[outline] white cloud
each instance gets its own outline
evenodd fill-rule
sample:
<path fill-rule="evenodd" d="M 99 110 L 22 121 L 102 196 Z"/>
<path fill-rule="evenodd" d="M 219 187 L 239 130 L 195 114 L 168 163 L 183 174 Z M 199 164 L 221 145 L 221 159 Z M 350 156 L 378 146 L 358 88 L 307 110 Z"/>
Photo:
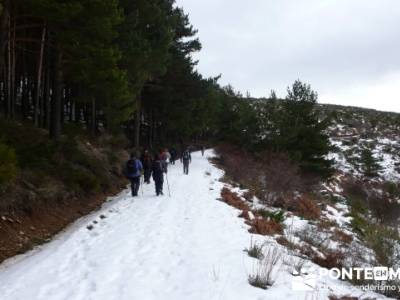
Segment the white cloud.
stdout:
<path fill-rule="evenodd" d="M 385 111 L 393 111 L 400 112 L 400 108 L 399 104 L 400 100 L 400 93 L 399 89 L 400 85 L 400 71 L 399 73 L 391 74 L 369 84 L 352 86 L 347 89 L 343 89 L 337 93 L 332 95 L 328 94 L 324 94 L 320 95 L 320 102 L 326 103 L 350 105 L 372 108 L 378 108 Z"/>
<path fill-rule="evenodd" d="M 253 0 L 246 3 L 242 1 L 214 0 L 178 0 L 178 5 L 183 7 L 189 14 L 192 24 L 199 29 L 199 36 L 203 44 L 203 50 L 195 57 L 200 60 L 199 71 L 206 76 L 213 76 L 222 73 L 221 84 L 230 83 L 242 92 L 249 91 L 255 96 L 266 96 L 270 89 L 276 89 L 279 94 L 284 94 L 287 86 L 298 78 L 311 83 L 321 96 L 321 100 L 350 105 L 358 105 L 400 111 L 400 93 L 395 86 L 399 81 L 391 75 L 400 71 L 400 0 Z M 372 97 L 386 95 L 375 102 Z"/>

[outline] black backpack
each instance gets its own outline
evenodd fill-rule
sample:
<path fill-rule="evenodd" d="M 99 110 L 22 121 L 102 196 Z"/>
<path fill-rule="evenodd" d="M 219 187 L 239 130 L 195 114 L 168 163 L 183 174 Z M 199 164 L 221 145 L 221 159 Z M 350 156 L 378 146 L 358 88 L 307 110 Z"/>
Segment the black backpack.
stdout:
<path fill-rule="evenodd" d="M 127 173 L 130 174 L 136 174 L 138 170 L 137 165 L 137 164 L 136 160 L 129 160 L 127 164 Z"/>
<path fill-rule="evenodd" d="M 188 151 L 185 151 L 183 154 L 183 158 L 182 156 L 183 160 L 189 160 L 190 159 L 190 155 Z"/>
<path fill-rule="evenodd" d="M 157 160 L 153 162 L 153 173 L 154 173 L 158 175 L 163 173 L 164 172 L 163 163 L 159 160 Z"/>

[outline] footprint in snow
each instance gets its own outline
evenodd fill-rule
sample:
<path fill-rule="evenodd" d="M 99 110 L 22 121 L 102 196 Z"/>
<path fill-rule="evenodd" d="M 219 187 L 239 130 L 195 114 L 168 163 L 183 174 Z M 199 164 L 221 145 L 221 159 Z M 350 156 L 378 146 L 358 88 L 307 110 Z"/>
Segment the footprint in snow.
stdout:
<path fill-rule="evenodd" d="M 100 235 L 99 233 L 95 231 L 91 231 L 90 234 L 90 235 L 92 238 L 96 237 Z"/>

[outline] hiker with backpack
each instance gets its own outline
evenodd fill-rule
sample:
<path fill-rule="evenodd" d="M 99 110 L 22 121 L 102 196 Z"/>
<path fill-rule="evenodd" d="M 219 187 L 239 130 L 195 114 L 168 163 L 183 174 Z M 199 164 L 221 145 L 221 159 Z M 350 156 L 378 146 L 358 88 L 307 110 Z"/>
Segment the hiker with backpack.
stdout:
<path fill-rule="evenodd" d="M 145 150 L 141 157 L 141 161 L 143 166 L 144 174 L 144 181 L 146 184 L 150 184 L 150 180 L 152 171 L 152 159 L 151 155 L 148 150 Z"/>
<path fill-rule="evenodd" d="M 177 152 L 175 148 L 171 148 L 169 152 L 170 152 L 170 163 L 171 165 L 175 165 L 175 163 L 177 156 Z"/>
<path fill-rule="evenodd" d="M 163 160 L 161 154 L 159 155 L 156 154 L 154 160 L 152 164 L 152 176 L 155 183 L 156 195 L 158 195 L 156 196 L 163 195 L 163 193 L 164 173 L 167 173 L 167 164 L 165 160 Z"/>
<path fill-rule="evenodd" d="M 184 150 L 181 157 L 181 161 L 183 164 L 183 168 L 184 174 L 188 175 L 189 171 L 189 163 L 191 163 L 191 156 L 190 152 L 188 148 L 185 149 L 187 150 Z"/>
<path fill-rule="evenodd" d="M 130 180 L 131 184 L 132 197 L 133 196 L 134 197 L 138 196 L 139 186 L 140 188 L 140 183 L 141 171 L 143 170 L 143 166 L 140 160 L 138 159 L 136 154 L 132 153 L 129 160 L 127 161 L 126 166 L 125 173 L 126 171 L 126 177 Z"/>
<path fill-rule="evenodd" d="M 160 159 L 164 161 L 167 165 L 170 160 L 171 156 L 171 155 L 169 151 L 167 150 L 169 149 L 164 149 L 160 151 Z"/>

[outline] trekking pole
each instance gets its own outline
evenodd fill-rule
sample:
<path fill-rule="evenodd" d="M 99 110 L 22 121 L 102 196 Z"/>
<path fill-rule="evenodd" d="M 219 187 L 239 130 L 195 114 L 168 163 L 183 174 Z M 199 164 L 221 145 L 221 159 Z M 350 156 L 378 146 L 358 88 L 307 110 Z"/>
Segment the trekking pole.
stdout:
<path fill-rule="evenodd" d="M 170 189 L 168 179 L 168 175 L 166 172 L 166 180 L 168 189 L 169 197 L 171 197 Z"/>

